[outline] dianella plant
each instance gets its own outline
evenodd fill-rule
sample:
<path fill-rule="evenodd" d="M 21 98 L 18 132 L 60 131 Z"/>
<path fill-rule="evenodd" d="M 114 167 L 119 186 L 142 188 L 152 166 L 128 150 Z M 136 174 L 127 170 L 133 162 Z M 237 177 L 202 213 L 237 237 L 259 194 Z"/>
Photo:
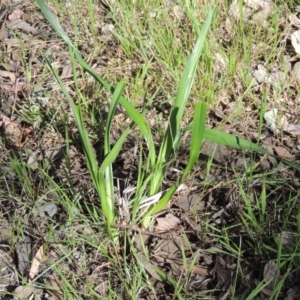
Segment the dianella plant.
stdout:
<path fill-rule="evenodd" d="M 205 127 L 207 111 L 207 103 L 199 102 L 195 104 L 192 125 L 188 128 L 181 128 L 182 121 L 196 73 L 197 67 L 209 29 L 215 13 L 213 8 L 209 11 L 193 50 L 186 65 L 178 86 L 177 95 L 170 112 L 167 129 L 164 133 L 159 150 L 157 151 L 154 143 L 154 139 L 149 124 L 146 119 L 127 99 L 122 96 L 124 85 L 118 84 L 114 87 L 97 75 L 81 56 L 43 0 L 37 1 L 46 18 L 53 28 L 69 47 L 72 60 L 78 63 L 100 84 L 111 92 L 112 96 L 106 121 L 103 148 L 104 159 L 100 165 L 96 158 L 84 124 L 80 103 L 75 104 L 69 94 L 62 81 L 48 62 L 48 64 L 66 97 L 72 109 L 82 142 L 84 152 L 91 178 L 101 201 L 101 210 L 106 222 L 109 232 L 117 242 L 117 232 L 112 225 L 117 219 L 115 207 L 116 196 L 114 192 L 114 186 L 112 164 L 116 159 L 133 126 L 137 127 L 145 142 L 141 147 L 139 164 L 134 195 L 128 204 L 131 212 L 129 223 L 139 223 L 146 227 L 150 225 L 154 215 L 164 209 L 171 199 L 173 194 L 180 188 L 181 184 L 198 159 L 203 140 L 207 140 L 217 143 L 241 149 L 254 151 L 265 154 L 270 154 L 266 150 L 251 142 L 217 130 Z M 166 169 L 171 159 L 176 153 L 180 144 L 182 130 L 191 130 L 191 140 L 189 148 L 189 157 L 187 165 L 176 183 L 163 193 L 161 191 Z M 110 132 L 117 105 L 121 105 L 132 122 L 112 147 L 111 145 Z M 147 156 L 142 155 L 146 143 Z"/>

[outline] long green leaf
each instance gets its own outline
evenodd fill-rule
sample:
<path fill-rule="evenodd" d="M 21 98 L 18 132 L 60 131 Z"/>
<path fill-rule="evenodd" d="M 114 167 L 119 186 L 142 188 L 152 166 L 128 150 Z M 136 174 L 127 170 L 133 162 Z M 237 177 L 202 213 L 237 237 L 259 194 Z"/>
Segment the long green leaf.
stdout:
<path fill-rule="evenodd" d="M 188 164 L 183 173 L 183 178 L 185 178 L 189 172 L 190 172 L 195 163 L 198 159 L 201 149 L 204 136 L 207 111 L 207 106 L 204 102 L 199 102 L 195 104 L 195 109 L 193 122 L 191 139 L 190 152 L 189 160 Z"/>
<path fill-rule="evenodd" d="M 202 144 L 204 135 L 207 109 L 207 105 L 205 103 L 199 102 L 195 106 L 194 118 L 193 119 L 192 132 L 190 148 L 190 152 L 189 161 L 181 177 L 167 192 L 157 203 L 144 214 L 143 220 L 143 224 L 146 228 L 148 226 L 150 221 L 150 217 L 156 213 L 164 209 L 179 186 L 184 178 L 188 175 L 195 163 L 198 159 Z"/>
<path fill-rule="evenodd" d="M 298 171 L 300 171 L 300 167 L 299 165 L 282 158 L 275 155 L 263 148 L 254 143 L 227 133 L 215 129 L 211 129 L 207 128 L 206 127 L 204 135 L 204 139 L 213 142 L 227 146 L 235 148 L 242 150 L 246 150 L 253 151 L 258 153 L 265 154 L 272 156 L 280 160 L 285 164 L 293 168 Z"/>
<path fill-rule="evenodd" d="M 243 150 L 247 150 L 254 151 L 264 154 L 270 154 L 270 152 L 259 146 L 251 142 L 241 138 L 235 136 L 231 134 L 220 131 L 219 130 L 206 128 L 204 134 L 204 139 L 213 142 L 231 147 L 236 148 Z"/>
<path fill-rule="evenodd" d="M 101 198 L 101 204 L 103 212 L 107 219 L 108 224 L 114 221 L 114 186 L 113 179 L 112 162 L 114 161 L 109 161 L 109 163 L 105 169 L 105 178 L 106 194 L 105 198 Z M 113 95 L 108 114 L 106 123 L 106 127 L 104 141 L 104 153 L 105 157 L 111 152 L 110 145 L 111 141 L 110 140 L 110 134 L 112 122 L 114 115 L 116 107 L 124 90 L 125 86 L 124 84 L 118 84 Z M 120 152 L 116 152 L 117 155 Z M 115 151 L 117 151 L 115 147 Z M 103 182 L 100 183 L 103 184 Z"/>
<path fill-rule="evenodd" d="M 215 9 L 211 9 L 208 14 L 207 18 L 204 24 L 200 33 L 193 51 L 188 61 L 180 81 L 177 96 L 172 110 L 169 119 L 169 124 L 160 149 L 157 161 L 157 166 L 156 172 L 151 183 L 150 194 L 156 193 L 161 185 L 162 181 L 165 171 L 166 164 L 169 160 L 170 156 L 176 149 L 174 149 L 174 145 L 178 145 L 178 143 L 174 143 L 176 138 L 179 136 L 179 127 L 181 123 L 186 106 L 191 90 L 192 85 L 194 80 L 199 59 L 201 55 L 207 34 L 214 15 Z"/>

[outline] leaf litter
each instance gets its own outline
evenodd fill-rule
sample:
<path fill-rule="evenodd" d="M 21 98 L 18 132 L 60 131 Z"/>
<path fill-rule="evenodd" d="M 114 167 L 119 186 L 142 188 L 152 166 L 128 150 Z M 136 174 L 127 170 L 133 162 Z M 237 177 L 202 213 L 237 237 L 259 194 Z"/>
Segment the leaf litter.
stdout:
<path fill-rule="evenodd" d="M 116 272 L 110 268 L 107 258 L 82 240 L 88 236 L 104 240 L 99 223 L 83 224 L 78 212 L 100 204 L 89 178 L 80 147 L 75 142 L 69 149 L 69 161 L 64 157 L 66 146 L 62 128 L 63 110 L 68 114 L 71 138 L 76 141 L 78 134 L 72 125 L 73 116 L 46 67 L 40 54 L 40 49 L 51 59 L 72 95 L 76 96 L 68 50 L 61 44 L 40 15 L 30 16 L 35 9 L 30 3 L 11 6 L 4 0 L 4 8 L 0 10 L 1 63 L 0 67 L 1 125 L 1 139 L 5 142 L 1 147 L 1 173 L 5 173 L 4 190 L 12 191 L 13 182 L 15 194 L 11 197 L 0 195 L 0 239 L 7 247 L 2 247 L 0 282 L 1 292 L 13 292 L 17 298 L 38 299 L 42 294 L 50 299 L 64 299 L 64 285 L 61 277 L 55 273 L 55 262 L 61 261 L 62 272 L 80 293 L 82 288 L 74 276 L 92 283 L 95 291 L 103 297 L 107 296 L 108 285 L 118 287 L 120 282 Z M 242 176 L 251 169 L 258 173 L 278 166 L 278 161 L 271 158 L 265 159 L 267 166 L 263 166 L 262 159 L 257 156 L 256 167 L 251 166 L 251 161 L 236 150 L 207 144 L 203 149 L 204 161 L 198 165 L 188 182 L 197 188 L 179 193 L 171 206 L 162 215 L 158 216 L 149 232 L 142 229 L 130 230 L 131 225 L 117 224 L 121 230 L 126 231 L 134 239 L 139 264 L 143 265 L 153 282 L 158 281 L 156 294 L 167 299 L 170 283 L 166 284 L 157 271 L 156 266 L 176 282 L 182 282 L 187 296 L 215 288 L 215 299 L 230 299 L 231 288 L 238 271 L 244 274 L 238 278 L 237 295 L 242 295 L 246 288 L 249 292 L 255 289 L 257 282 L 270 282 L 261 292 L 261 297 L 270 296 L 285 271 L 278 268 L 274 259 L 269 259 L 270 252 L 264 249 L 259 253 L 248 245 L 256 242 L 239 216 L 245 204 L 245 199 L 239 194 L 234 179 Z M 277 49 L 278 53 L 284 52 L 286 65 L 280 65 L 277 59 L 272 66 L 262 59 L 254 61 L 247 71 L 257 98 L 244 97 L 242 105 L 244 109 L 243 120 L 230 118 L 238 109 L 237 100 L 243 93 L 243 85 L 240 78 L 227 90 L 220 91 L 219 100 L 210 116 L 208 125 L 252 140 L 257 138 L 278 155 L 289 160 L 299 160 L 298 141 L 298 123 L 299 101 L 294 89 L 286 93 L 287 86 L 295 84 L 292 80 L 298 80 L 297 64 L 299 19 L 296 10 L 285 15 L 285 33 Z M 113 69 L 119 78 L 131 78 L 144 63 L 138 58 L 132 61 L 121 58 L 124 54 L 114 35 L 115 25 L 105 20 L 106 8 L 100 7 L 101 24 L 97 25 L 102 34 L 100 40 L 106 44 L 100 60 L 95 60 L 93 67 L 104 75 L 108 69 Z M 243 1 L 243 20 L 251 25 L 266 27 L 276 4 L 272 1 Z M 266 210 L 275 214 L 280 223 L 280 209 L 288 209 L 285 202 L 289 201 L 291 192 L 298 194 L 291 178 L 296 176 L 292 172 L 287 179 L 286 186 L 274 191 L 281 193 L 281 198 L 268 201 Z M 125 145 L 122 158 L 115 166 L 122 180 L 128 176 L 134 185 L 134 155 L 133 146 L 138 141 L 133 137 L 132 142 Z M 30 177 L 36 194 L 30 194 L 18 180 L 18 170 L 9 169 L 9 157 L 21 157 L 31 166 Z M 257 135 L 258 101 L 267 85 L 267 95 L 266 112 L 276 110 L 284 119 L 284 123 L 277 118 L 263 124 L 261 135 Z M 227 34 L 224 43 L 230 44 L 236 36 L 236 25 L 240 20 L 239 1 L 233 1 L 228 10 L 229 17 L 223 23 Z M 47 187 L 39 170 L 41 163 L 53 181 L 76 191 L 70 194 L 75 203 L 58 204 L 65 194 L 54 195 L 55 185 Z M 214 58 L 217 75 L 228 70 L 229 61 L 224 53 L 215 52 Z M 254 208 L 263 186 L 259 180 L 252 183 L 247 192 L 253 197 L 249 200 Z M 228 247 L 235 247 L 242 241 L 242 262 L 238 269 L 238 261 Z M 286 298 L 295 299 L 297 287 L 287 283 L 283 290 Z M 94 88 L 93 81 L 88 82 L 79 76 L 77 85 L 83 92 Z M 185 162 L 185 149 L 183 145 L 173 170 L 181 170 Z M 179 5 L 170 4 L 173 15 L 183 22 L 185 14 Z M 32 280 L 39 274 L 44 274 L 42 279 L 35 281 L 35 287 L 23 284 L 18 280 L 18 276 Z M 271 220 L 272 230 L 282 232 L 281 243 L 285 244 L 290 239 L 276 222 Z M 75 256 L 66 256 L 66 252 L 73 252 L 74 248 L 63 243 L 67 238 L 77 242 Z M 116 139 L 122 130 L 123 114 L 121 110 L 119 127 L 114 128 Z M 168 113 L 168 107 L 158 104 L 162 121 Z M 270 245 L 275 244 L 269 231 L 259 237 L 267 240 Z M 230 240 L 225 247 L 218 242 L 218 237 L 227 235 Z M 215 164 L 209 171 L 205 167 L 213 152 Z M 54 221 L 57 225 L 52 236 L 47 237 L 47 230 Z M 170 169 L 167 180 L 171 182 L 177 178 L 176 172 Z M 87 120 L 91 135 L 97 136 L 97 129 Z M 14 217 L 23 218 L 15 234 Z M 148 290 L 139 299 L 149 299 L 154 296 Z M 26 66 L 31 66 L 31 77 L 26 76 Z M 234 224 L 240 225 L 227 232 L 225 228 Z M 203 228 L 203 219 L 209 228 L 209 235 Z M 120 60 L 116 61 L 110 52 L 119 54 Z M 67 17 L 63 26 L 72 29 Z M 87 269 L 83 269 L 82 256 L 86 259 Z M 149 120 L 153 120 L 153 110 L 148 113 Z M 50 288 L 37 288 L 45 282 Z M 45 258 L 41 257 L 46 239 Z M 283 47 L 290 41 L 293 48 Z M 82 45 L 84 53 L 88 55 L 87 47 Z M 255 50 L 260 49 L 261 45 L 252 45 Z M 155 81 L 150 88 L 155 92 Z M 159 69 L 154 61 L 151 67 Z M 267 191 L 273 194 L 271 184 Z M 56 9 L 52 7 L 54 14 L 59 15 Z M 20 44 L 26 41 L 25 50 Z M 128 259 L 134 260 L 134 256 L 129 254 Z M 68 165 L 73 166 L 68 174 Z M 291 217 L 295 219 L 296 215 L 291 212 Z M 258 209 L 253 210 L 260 217 Z"/>

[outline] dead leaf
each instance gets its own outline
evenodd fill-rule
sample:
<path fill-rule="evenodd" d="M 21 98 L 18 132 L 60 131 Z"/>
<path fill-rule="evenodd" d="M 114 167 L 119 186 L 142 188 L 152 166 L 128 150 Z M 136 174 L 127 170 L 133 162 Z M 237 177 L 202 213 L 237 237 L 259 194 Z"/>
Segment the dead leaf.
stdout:
<path fill-rule="evenodd" d="M 18 29 L 23 31 L 26 32 L 34 34 L 36 34 L 38 31 L 39 30 L 33 27 L 28 23 L 22 20 L 18 19 L 13 19 L 7 26 L 7 27 L 15 30 Z"/>
<path fill-rule="evenodd" d="M 232 279 L 231 272 L 228 268 L 225 261 L 224 260 L 220 255 L 218 258 L 217 256 L 216 262 L 214 268 L 211 272 L 215 278 L 215 274 L 218 280 L 218 285 L 221 290 L 226 291 L 230 288 L 231 283 Z"/>
<path fill-rule="evenodd" d="M 280 243 L 284 246 L 289 247 L 289 246 L 293 246 L 293 237 L 291 233 L 286 231 L 282 231 L 281 233 L 278 233 L 278 238 L 280 239 Z"/>
<path fill-rule="evenodd" d="M 57 208 L 56 204 L 52 203 L 46 203 L 44 204 L 39 206 L 38 209 L 39 211 L 43 213 L 45 212 L 51 217 L 53 217 L 57 212 Z"/>
<path fill-rule="evenodd" d="M 298 30 L 294 32 L 291 35 L 291 41 L 295 51 L 298 54 L 300 54 L 300 30 Z"/>
<path fill-rule="evenodd" d="M 21 18 L 23 15 L 24 14 L 23 11 L 19 10 L 20 9 L 15 9 L 8 17 L 9 20 L 11 21 L 17 19 L 21 19 Z"/>
<path fill-rule="evenodd" d="M 273 260 L 271 260 L 267 262 L 264 267 L 264 273 L 263 271 L 264 280 L 266 283 L 269 282 L 266 286 L 267 289 L 273 290 L 273 289 L 276 284 L 276 278 L 277 280 L 280 274 L 280 270 L 277 267 L 277 265 L 275 261 Z"/>
<path fill-rule="evenodd" d="M 47 299 L 50 300 L 61 300 L 65 299 L 64 296 L 63 290 L 65 289 L 63 282 L 62 282 L 54 275 L 49 275 L 47 279 L 47 281 L 48 285 L 52 288 L 47 289 L 47 291 L 50 295 L 51 296 Z"/>
<path fill-rule="evenodd" d="M 300 135 L 300 127 L 299 125 L 289 124 L 288 124 L 285 130 L 285 131 L 290 133 L 291 134 L 296 135 Z"/>
<path fill-rule="evenodd" d="M 300 20 L 297 16 L 293 14 L 289 14 L 288 16 L 288 20 L 292 23 L 290 24 L 296 27 L 300 27 Z"/>
<path fill-rule="evenodd" d="M 31 240 L 27 237 L 24 236 L 19 238 L 18 241 L 15 246 L 15 250 L 17 254 L 18 260 L 18 268 L 19 272 L 23 275 L 27 274 L 27 273 L 29 269 L 29 265 L 31 249 Z"/>
<path fill-rule="evenodd" d="M 161 252 L 163 252 L 167 254 L 171 257 L 176 253 L 185 250 L 189 249 L 190 245 L 187 243 L 185 239 L 184 240 L 181 236 L 177 236 L 170 240 L 162 240 L 159 242 L 157 244 L 155 248 L 155 252 L 157 255 Z"/>
<path fill-rule="evenodd" d="M 178 225 L 180 223 L 180 219 L 174 216 L 173 214 L 169 213 L 164 217 L 162 218 L 158 218 L 156 219 L 157 223 L 157 226 L 155 227 L 156 231 L 166 231 L 171 229 Z"/>
<path fill-rule="evenodd" d="M 62 79 L 71 77 L 73 76 L 72 73 L 72 66 L 70 61 L 67 62 L 66 61 L 62 70 L 61 77 Z"/>
<path fill-rule="evenodd" d="M 299 83 L 300 79 L 300 62 L 297 62 L 294 66 L 291 73 L 295 80 L 297 80 Z"/>
<path fill-rule="evenodd" d="M 39 267 L 43 259 L 44 253 L 43 248 L 43 244 L 39 249 L 35 255 L 35 256 L 32 261 L 30 270 L 29 271 L 29 282 L 31 282 L 38 273 L 39 271 Z"/>
<path fill-rule="evenodd" d="M 15 289 L 14 294 L 14 300 L 20 299 L 21 300 L 26 299 L 30 299 L 30 297 L 32 294 L 37 295 L 41 295 L 43 291 L 42 290 L 37 288 L 33 286 L 19 286 Z"/>
<path fill-rule="evenodd" d="M 20 147 L 22 139 L 22 130 L 16 122 L 12 122 L 8 121 L 10 122 L 3 122 L 2 125 L 4 129 L 5 139 L 6 142 L 11 146 Z"/>
<path fill-rule="evenodd" d="M 0 70 L 0 77 L 9 78 L 11 82 L 15 82 L 16 80 L 16 78 L 15 73 L 2 70 Z"/>
<path fill-rule="evenodd" d="M 291 160 L 295 159 L 295 156 L 290 153 L 286 148 L 278 146 L 274 146 L 274 149 L 279 157 Z"/>
<path fill-rule="evenodd" d="M 231 4 L 229 8 L 228 14 L 236 21 L 240 20 L 240 11 L 239 2 L 238 0 L 234 0 Z M 251 16 L 252 10 L 250 7 L 243 5 L 242 9 L 242 13 L 244 20 L 246 20 Z"/>
<path fill-rule="evenodd" d="M 205 207 L 205 202 L 203 201 L 201 201 L 201 199 L 199 195 L 194 195 L 190 196 L 188 195 L 184 195 L 180 197 L 176 203 L 176 205 L 180 208 L 185 212 L 192 210 L 203 210 Z"/>

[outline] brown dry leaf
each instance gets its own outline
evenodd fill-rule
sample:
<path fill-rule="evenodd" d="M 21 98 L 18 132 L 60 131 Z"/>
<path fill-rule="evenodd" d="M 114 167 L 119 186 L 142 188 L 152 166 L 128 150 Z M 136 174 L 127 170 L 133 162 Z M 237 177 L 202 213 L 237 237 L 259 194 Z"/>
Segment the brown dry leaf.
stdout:
<path fill-rule="evenodd" d="M 238 0 L 234 0 L 231 4 L 228 12 L 229 16 L 233 18 L 236 22 L 237 21 L 240 19 L 240 13 L 239 2 Z M 250 7 L 243 5 L 242 9 L 243 11 L 243 16 L 244 20 L 246 20 L 250 17 L 252 13 L 252 9 Z"/>
<path fill-rule="evenodd" d="M 211 272 L 216 273 L 219 285 L 219 288 L 226 291 L 228 290 L 231 284 L 232 279 L 231 277 L 231 273 L 222 257 L 218 256 L 220 257 L 217 257 L 216 263 L 213 271 Z"/>
<path fill-rule="evenodd" d="M 285 246 L 292 246 L 293 244 L 293 237 L 291 233 L 286 231 L 282 231 L 282 232 L 278 234 L 278 238 L 280 239 L 282 245 Z"/>
<path fill-rule="evenodd" d="M 2 70 L 0 70 L 0 79 L 1 77 L 8 78 L 9 78 L 11 82 L 15 82 L 16 80 L 16 78 L 15 73 Z"/>
<path fill-rule="evenodd" d="M 164 217 L 162 218 L 157 218 L 157 226 L 155 227 L 156 231 L 166 231 L 171 229 L 178 225 L 180 223 L 180 219 L 174 216 L 173 214 L 169 213 Z"/>
<path fill-rule="evenodd" d="M 160 253 L 158 252 L 163 252 L 170 255 L 170 257 L 174 255 L 177 252 L 182 252 L 180 251 L 189 249 L 190 246 L 187 241 L 180 236 L 176 236 L 171 240 L 162 240 L 159 242 L 157 244 L 155 248 L 155 253 L 158 254 Z"/>
<path fill-rule="evenodd" d="M 161 283 L 162 279 L 161 278 L 157 273 L 154 266 L 150 263 L 144 254 L 140 252 L 138 252 L 137 255 L 139 259 L 139 262 L 152 277 L 158 281 L 160 281 Z"/>
<path fill-rule="evenodd" d="M 17 19 L 21 19 L 22 15 L 24 14 L 23 11 L 19 10 L 20 9 L 15 9 L 8 17 L 9 20 L 11 21 Z"/>
<path fill-rule="evenodd" d="M 247 0 L 247 5 L 251 7 L 255 12 L 253 18 L 257 24 L 258 23 L 264 25 L 266 20 L 270 15 L 273 11 L 274 7 L 274 4 L 272 0 Z"/>
<path fill-rule="evenodd" d="M 183 195 L 185 196 L 181 196 L 175 204 L 185 212 L 192 210 L 194 211 L 196 210 L 200 210 L 202 211 L 205 207 L 205 202 L 203 201 L 201 201 L 201 199 L 199 195 L 193 195 L 191 196 L 187 195 Z"/>
<path fill-rule="evenodd" d="M 0 228 L 0 243 L 1 243 L 8 240 L 11 236 L 11 231 L 8 229 L 4 228 Z"/>
<path fill-rule="evenodd" d="M 15 289 L 14 294 L 14 300 L 21 299 L 19 300 L 27 299 L 31 299 L 30 297 L 32 294 L 37 295 L 41 295 L 43 291 L 43 290 L 37 288 L 33 286 L 19 286 Z M 35 299 L 37 299 L 36 297 Z"/>
<path fill-rule="evenodd" d="M 29 237 L 24 236 L 19 238 L 18 241 L 15 246 L 15 250 L 17 254 L 18 260 L 18 269 L 20 273 L 20 274 L 25 275 L 28 271 L 29 267 L 29 263 L 31 250 L 31 241 Z"/>
<path fill-rule="evenodd" d="M 62 70 L 61 78 L 68 78 L 73 76 L 72 73 L 72 67 L 71 62 L 67 61 L 69 62 L 66 62 Z"/>
<path fill-rule="evenodd" d="M 291 160 L 295 159 L 295 156 L 290 153 L 286 148 L 278 146 L 274 146 L 274 150 L 276 151 L 277 155 L 283 158 Z"/>
<path fill-rule="evenodd" d="M 2 122 L 2 124 L 4 131 L 5 137 L 5 141 L 11 146 L 19 147 L 21 146 L 22 136 L 22 130 L 19 125 L 15 122 L 10 122 L 5 121 L 7 122 Z M 1 121 L 0 124 L 1 126 Z"/>
<path fill-rule="evenodd" d="M 264 274 L 264 280 L 265 282 L 269 282 L 266 286 L 267 289 L 273 290 L 273 289 L 276 284 L 276 277 L 278 277 L 280 273 L 280 271 L 277 267 L 277 265 L 275 261 L 274 260 L 270 260 L 265 264 L 264 269 L 263 276 Z"/>
<path fill-rule="evenodd" d="M 298 125 L 288 124 L 285 129 L 285 131 L 290 133 L 291 134 L 296 135 L 300 135 L 300 126 Z"/>
<path fill-rule="evenodd" d="M 42 262 L 44 254 L 43 248 L 43 244 L 39 249 L 35 255 L 35 256 L 32 261 L 31 267 L 29 271 L 29 281 L 30 283 L 37 274 L 38 274 L 39 270 L 40 263 Z"/>
<path fill-rule="evenodd" d="M 7 26 L 8 28 L 15 29 L 19 29 L 25 32 L 32 33 L 32 34 L 36 34 L 38 31 L 39 30 L 33 27 L 28 23 L 22 20 L 18 19 L 13 19 Z"/>
<path fill-rule="evenodd" d="M 297 16 L 293 14 L 289 14 L 288 19 L 291 23 L 291 25 L 295 26 L 296 27 L 300 27 L 300 20 Z"/>
<path fill-rule="evenodd" d="M 47 289 L 47 293 L 51 294 L 49 295 L 51 296 L 47 299 L 50 300 L 61 300 L 65 299 L 64 296 L 63 290 L 65 289 L 64 286 L 63 282 L 62 282 L 54 275 L 49 275 L 47 279 L 47 282 L 51 289 Z"/>

